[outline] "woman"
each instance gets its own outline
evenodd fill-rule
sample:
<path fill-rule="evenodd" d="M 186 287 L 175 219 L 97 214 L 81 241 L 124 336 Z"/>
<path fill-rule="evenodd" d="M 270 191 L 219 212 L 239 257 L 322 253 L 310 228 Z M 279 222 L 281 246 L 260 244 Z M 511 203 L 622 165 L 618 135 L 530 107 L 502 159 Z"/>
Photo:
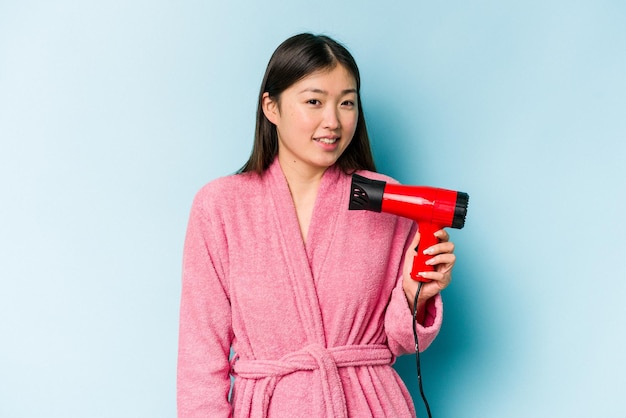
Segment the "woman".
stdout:
<path fill-rule="evenodd" d="M 178 417 L 412 417 L 416 414 L 410 395 L 391 364 L 397 356 L 415 351 L 411 311 L 418 284 L 408 276 L 419 237 L 413 222 L 396 216 L 362 211 L 348 211 L 350 172 L 381 180 L 394 181 L 375 172 L 360 97 L 360 75 L 354 59 L 344 47 L 328 37 L 302 34 L 287 39 L 277 48 L 269 62 L 260 91 L 253 152 L 240 173 L 215 180 L 200 190 L 192 206 L 184 252 L 178 371 Z M 455 259 L 446 231 L 437 232 L 442 242 L 428 249 L 434 256 L 435 271 L 422 274 L 431 281 L 421 288 L 417 314 L 420 349 L 425 349 L 438 334 L 443 313 L 439 292 L 449 284 Z M 236 378 L 230 397 L 230 373 Z"/>

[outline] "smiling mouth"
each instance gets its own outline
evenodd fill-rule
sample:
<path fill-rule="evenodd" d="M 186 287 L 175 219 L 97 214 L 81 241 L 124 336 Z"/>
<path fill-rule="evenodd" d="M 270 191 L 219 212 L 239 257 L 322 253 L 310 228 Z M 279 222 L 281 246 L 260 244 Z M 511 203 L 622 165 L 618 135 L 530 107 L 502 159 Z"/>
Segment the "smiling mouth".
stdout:
<path fill-rule="evenodd" d="M 323 137 L 325 138 L 316 138 L 315 141 L 320 142 L 324 144 L 333 144 L 339 140 L 339 138 L 329 138 Z"/>

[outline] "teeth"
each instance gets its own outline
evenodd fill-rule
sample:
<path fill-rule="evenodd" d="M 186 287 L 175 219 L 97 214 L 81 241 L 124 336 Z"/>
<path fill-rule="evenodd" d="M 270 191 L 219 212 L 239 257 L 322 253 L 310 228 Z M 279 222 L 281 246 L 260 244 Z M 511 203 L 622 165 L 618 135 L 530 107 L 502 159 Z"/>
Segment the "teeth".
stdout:
<path fill-rule="evenodd" d="M 316 140 L 325 144 L 332 144 L 336 142 L 337 140 L 337 138 L 319 138 Z"/>

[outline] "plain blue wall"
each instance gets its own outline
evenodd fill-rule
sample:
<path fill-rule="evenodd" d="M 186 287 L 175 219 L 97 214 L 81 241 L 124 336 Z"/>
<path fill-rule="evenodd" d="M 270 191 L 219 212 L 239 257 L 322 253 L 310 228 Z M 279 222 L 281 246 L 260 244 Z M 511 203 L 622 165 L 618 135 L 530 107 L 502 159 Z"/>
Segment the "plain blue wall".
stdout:
<path fill-rule="evenodd" d="M 435 417 L 619 417 L 626 416 L 624 344 L 626 285 L 625 252 L 626 162 L 626 5 L 619 1 L 491 1 L 303 2 L 101 1 L 91 2 L 2 0 L 0 10 L 0 417 L 173 417 L 175 413 L 175 376 L 181 250 L 191 198 L 203 183 L 236 170 L 249 156 L 257 91 L 270 52 L 285 38 L 303 30 L 332 35 L 350 47 L 362 70 L 364 104 L 379 169 L 404 182 L 454 188 L 471 194 L 467 228 L 451 232 L 459 255 L 453 283 L 445 292 L 445 323 L 439 338 L 423 357 L 425 387 Z M 413 356 L 400 359 L 397 366 L 419 405 Z"/>

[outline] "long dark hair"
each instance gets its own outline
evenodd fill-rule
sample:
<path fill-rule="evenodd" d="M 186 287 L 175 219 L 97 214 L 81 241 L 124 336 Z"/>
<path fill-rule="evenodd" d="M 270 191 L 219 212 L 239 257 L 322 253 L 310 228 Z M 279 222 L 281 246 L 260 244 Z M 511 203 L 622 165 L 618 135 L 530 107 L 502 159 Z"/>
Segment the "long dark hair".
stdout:
<path fill-rule="evenodd" d="M 264 115 L 262 107 L 263 95 L 267 92 L 272 99 L 278 101 L 282 92 L 303 78 L 317 71 L 335 68 L 338 64 L 344 66 L 349 71 L 356 81 L 358 107 L 358 119 L 353 139 L 336 163 L 345 173 L 360 169 L 375 171 L 375 166 L 372 154 L 360 97 L 360 75 L 356 62 L 350 53 L 344 46 L 327 36 L 304 33 L 290 37 L 286 40 L 275 50 L 267 66 L 260 90 L 257 110 L 255 136 L 253 148 L 249 159 L 239 172 L 248 172 L 252 171 L 261 174 L 270 166 L 278 152 L 278 138 L 276 128 Z"/>

